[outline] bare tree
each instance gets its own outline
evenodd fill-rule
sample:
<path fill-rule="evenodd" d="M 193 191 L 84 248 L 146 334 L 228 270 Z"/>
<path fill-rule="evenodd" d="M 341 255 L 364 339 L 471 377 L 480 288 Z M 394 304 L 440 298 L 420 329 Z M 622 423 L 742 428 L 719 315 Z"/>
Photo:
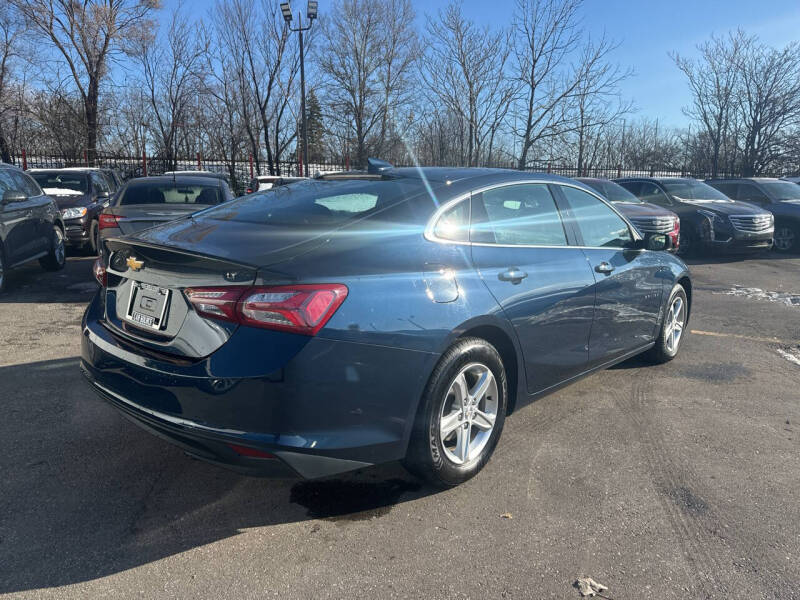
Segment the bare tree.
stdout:
<path fill-rule="evenodd" d="M 408 107 L 414 88 L 411 78 L 418 50 L 414 25 L 414 12 L 409 0 L 339 0 L 332 8 L 330 15 L 321 21 L 323 39 L 317 57 L 324 84 L 320 90 L 325 107 L 329 133 L 337 137 L 339 147 L 345 148 L 352 143 L 355 148 L 355 165 L 364 166 L 369 152 L 380 154 L 391 145 L 392 128 L 398 113 Z"/>
<path fill-rule="evenodd" d="M 578 50 L 582 35 L 578 19 L 583 0 L 517 0 L 513 31 L 515 52 L 514 75 L 521 88 L 519 104 L 514 110 L 521 116 L 522 124 L 514 130 L 521 143 L 518 167 L 525 168 L 532 148 L 546 139 L 561 135 L 569 127 L 565 125 L 569 118 L 567 101 L 574 95 L 584 73 L 582 65 L 571 67 L 568 62 L 569 56 Z"/>
<path fill-rule="evenodd" d="M 482 158 L 488 161 L 492 145 L 499 129 L 504 121 L 515 92 L 514 87 L 504 74 L 510 51 L 507 33 L 503 31 L 493 32 L 486 27 L 481 28 L 463 16 L 460 4 L 453 2 L 440 12 L 438 20 L 429 20 L 427 32 L 427 50 L 423 56 L 421 73 L 428 96 L 435 101 L 440 102 L 457 116 L 465 128 L 461 132 L 462 145 L 460 163 L 476 166 Z"/>
<path fill-rule="evenodd" d="M 717 176 L 720 166 L 721 155 L 731 128 L 732 120 L 735 116 L 736 102 L 735 96 L 739 74 L 738 66 L 740 52 L 752 43 L 741 30 L 723 37 L 712 36 L 711 40 L 698 45 L 699 57 L 693 60 L 674 53 L 671 56 L 676 65 L 686 76 L 692 95 L 692 106 L 684 108 L 684 114 L 698 123 L 702 129 L 709 143 L 711 172 L 713 177 Z"/>
<path fill-rule="evenodd" d="M 180 5 L 173 12 L 163 37 L 159 36 L 143 38 L 130 50 L 138 61 L 141 69 L 141 84 L 148 101 L 155 141 L 171 169 L 175 169 L 181 130 L 185 131 L 192 114 L 198 108 L 197 100 L 203 91 L 205 58 L 209 42 L 204 30 L 199 23 L 191 23 L 183 16 Z"/>
<path fill-rule="evenodd" d="M 736 65 L 741 77 L 736 96 L 742 135 L 740 142 L 741 155 L 741 169 L 744 176 L 760 175 L 782 158 L 785 151 L 786 138 L 800 123 L 800 43 L 793 42 L 781 49 L 772 48 L 751 38 L 738 55 Z"/>
<path fill-rule="evenodd" d="M 9 0 L 24 16 L 36 32 L 53 46 L 66 64 L 82 101 L 86 131 L 86 143 L 90 162 L 95 160 L 98 135 L 98 113 L 101 84 L 109 73 L 109 55 L 127 39 L 140 36 L 150 27 L 149 14 L 159 6 L 159 0 L 86 0 L 79 2 L 68 0 Z"/>
<path fill-rule="evenodd" d="M 25 25 L 19 13 L 9 4 L 3 4 L 0 8 L 0 161 L 11 162 L 11 151 L 6 126 L 7 121 L 11 119 L 13 114 L 18 112 L 20 108 L 16 100 L 19 92 L 13 88 L 16 76 L 15 69 L 20 61 L 20 51 L 25 30 Z"/>

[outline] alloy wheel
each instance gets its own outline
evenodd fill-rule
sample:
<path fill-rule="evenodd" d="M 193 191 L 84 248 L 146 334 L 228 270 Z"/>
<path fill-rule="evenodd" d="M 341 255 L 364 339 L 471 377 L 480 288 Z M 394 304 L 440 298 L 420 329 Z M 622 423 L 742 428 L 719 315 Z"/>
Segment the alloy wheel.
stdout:
<path fill-rule="evenodd" d="M 685 322 L 685 302 L 679 295 L 673 301 L 666 316 L 667 320 L 665 334 L 666 348 L 671 353 L 676 353 L 681 338 Z"/>
<path fill-rule="evenodd" d="M 494 429 L 499 404 L 497 381 L 489 367 L 480 363 L 470 363 L 461 369 L 450 385 L 442 406 L 439 422 L 439 427 L 442 445 L 446 457 L 455 464 L 464 464 L 480 456 L 491 436 Z"/>
<path fill-rule="evenodd" d="M 774 244 L 775 248 L 782 251 L 786 251 L 792 248 L 795 243 L 795 232 L 789 227 L 783 226 L 775 229 L 774 234 Z"/>

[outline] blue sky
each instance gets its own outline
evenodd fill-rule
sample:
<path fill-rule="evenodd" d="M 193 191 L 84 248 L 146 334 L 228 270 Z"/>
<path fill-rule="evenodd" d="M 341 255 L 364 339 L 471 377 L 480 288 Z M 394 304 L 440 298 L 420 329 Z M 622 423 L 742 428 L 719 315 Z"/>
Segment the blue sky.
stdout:
<path fill-rule="evenodd" d="M 748 34 L 758 34 L 765 42 L 778 46 L 800 39 L 800 0 L 669 0 L 664 2 L 653 0 L 586 0 L 583 11 L 585 28 L 592 37 L 605 34 L 620 44 L 614 55 L 616 61 L 635 70 L 635 75 L 623 85 L 623 93 L 635 101 L 639 115 L 658 119 L 666 126 L 683 126 L 687 122 L 680 109 L 691 101 L 685 82 L 667 54 L 672 50 L 688 56 L 694 55 L 696 45 L 707 39 L 712 33 L 723 33 L 741 26 Z M 464 13 L 476 21 L 499 25 L 509 24 L 514 11 L 516 0 L 463 0 Z M 420 28 L 424 27 L 426 16 L 447 5 L 448 0 L 412 0 L 417 10 Z M 213 5 L 213 0 L 195 0 L 190 3 L 193 8 Z M 331 0 L 318 0 L 321 14 L 331 4 Z M 305 5 L 305 0 L 293 0 L 295 12 Z M 164 4 L 169 8 L 177 0 L 165 0 Z"/>

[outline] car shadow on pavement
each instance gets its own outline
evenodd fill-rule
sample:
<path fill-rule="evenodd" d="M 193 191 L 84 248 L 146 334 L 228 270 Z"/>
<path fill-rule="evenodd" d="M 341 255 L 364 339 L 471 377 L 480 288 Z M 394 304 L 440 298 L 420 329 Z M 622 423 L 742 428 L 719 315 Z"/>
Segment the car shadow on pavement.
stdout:
<path fill-rule="evenodd" d="M 681 257 L 687 265 L 722 264 L 726 264 L 747 261 L 781 261 L 789 259 L 797 259 L 799 254 L 794 254 L 780 253 L 771 251 L 769 252 L 746 253 L 736 254 L 695 254 Z"/>
<path fill-rule="evenodd" d="M 246 529 L 314 519 L 331 519 L 346 525 L 348 521 L 379 518 L 401 504 L 436 492 L 407 474 L 398 464 L 375 467 L 334 479 L 310 481 L 275 480 L 246 477 L 187 457 L 177 448 L 140 430 L 93 394 L 79 373 L 77 357 L 0 368 L 0 397 L 4 414 L 0 427 L 0 594 L 72 584 L 99 578 L 236 535 Z"/>
<path fill-rule="evenodd" d="M 36 261 L 6 272 L 7 282 L 7 289 L 0 297 L 0 303 L 66 303 L 64 302 L 88 303 L 98 287 L 92 273 L 92 265 L 97 257 L 91 256 L 69 256 L 63 270 L 54 272 L 45 272 Z"/>

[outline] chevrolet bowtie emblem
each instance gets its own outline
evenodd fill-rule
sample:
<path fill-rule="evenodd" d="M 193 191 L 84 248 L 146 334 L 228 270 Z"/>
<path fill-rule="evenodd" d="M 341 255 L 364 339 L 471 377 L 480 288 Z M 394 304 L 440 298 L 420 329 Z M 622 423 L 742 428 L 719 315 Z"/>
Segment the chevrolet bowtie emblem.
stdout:
<path fill-rule="evenodd" d="M 136 257 L 131 256 L 127 258 L 126 263 L 129 268 L 134 271 L 138 271 L 143 268 L 144 262 L 140 260 L 136 259 Z"/>

